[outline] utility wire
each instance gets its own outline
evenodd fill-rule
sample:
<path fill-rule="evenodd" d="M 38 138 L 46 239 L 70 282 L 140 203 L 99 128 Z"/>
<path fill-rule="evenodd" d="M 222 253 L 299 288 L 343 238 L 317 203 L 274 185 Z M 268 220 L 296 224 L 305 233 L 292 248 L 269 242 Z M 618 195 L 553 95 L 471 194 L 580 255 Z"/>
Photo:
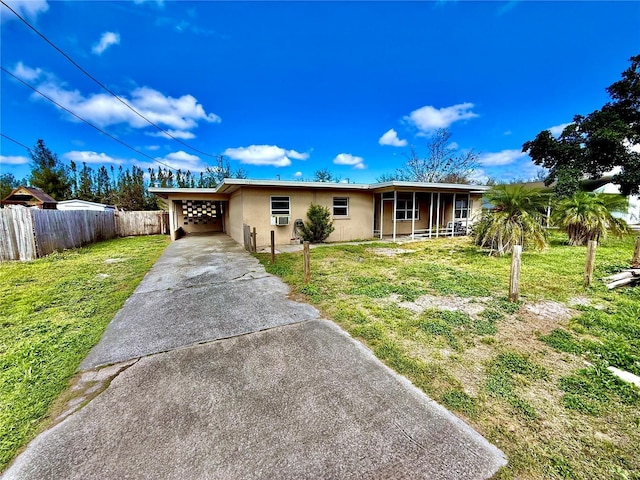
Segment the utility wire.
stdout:
<path fill-rule="evenodd" d="M 15 75 L 2 66 L 0 66 L 0 70 L 14 78 L 58 107 L 64 110 L 73 116 L 97 130 L 101 133 L 128 148 L 141 155 L 170 169 L 175 171 L 176 169 L 167 164 L 162 162 L 139 150 L 105 131 L 100 128 L 57 102 L 39 90 Z"/>
<path fill-rule="evenodd" d="M 40 32 L 6 3 L 4 0 L 0 0 L 0 3 L 6 7 L 28 27 L 62 55 L 71 63 L 87 76 L 115 98 L 121 103 L 138 116 L 154 127 L 168 137 L 188 148 L 203 155 L 213 158 L 217 158 L 218 157 L 198 149 L 188 144 L 170 133 L 149 119 L 137 110 L 97 79 L 89 73 L 60 48 L 48 39 L 45 35 Z"/>
<path fill-rule="evenodd" d="M 12 138 L 5 134 L 0 132 L 0 136 L 1 136 L 20 146 L 21 146 L 31 153 L 32 149 L 20 142 Z"/>

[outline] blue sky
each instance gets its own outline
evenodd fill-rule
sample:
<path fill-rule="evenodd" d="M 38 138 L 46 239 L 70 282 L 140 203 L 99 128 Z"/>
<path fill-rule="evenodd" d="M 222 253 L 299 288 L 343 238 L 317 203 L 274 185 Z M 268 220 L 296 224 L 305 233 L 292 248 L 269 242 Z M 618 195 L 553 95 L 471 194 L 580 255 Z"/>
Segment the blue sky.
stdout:
<path fill-rule="evenodd" d="M 170 139 L 118 102 L 20 21 L 5 6 L 1 6 L 1 66 L 82 117 L 144 154 L 138 154 L 61 110 L 4 72 L 1 73 L 1 132 L 31 148 L 40 137 L 63 160 L 90 165 L 159 166 L 152 159 L 195 173 L 216 162 L 210 155 L 226 154 L 234 168 L 243 167 L 251 178 L 284 180 L 310 177 L 322 167 L 351 182 L 371 182 L 403 165 L 410 144 L 421 154 L 426 153 L 425 143 L 436 127 L 447 127 L 452 133 L 452 149 L 478 151 L 482 165 L 477 178 L 533 178 L 537 168 L 520 149 L 540 131 L 570 122 L 574 114 L 588 114 L 609 100 L 604 88 L 619 79 L 631 56 L 640 53 L 640 2 L 322 2 L 86 1 L 4 0 L 48 39 L 139 112 L 194 149 Z M 0 172 L 25 177 L 30 170 L 27 150 L 0 137 Z"/>

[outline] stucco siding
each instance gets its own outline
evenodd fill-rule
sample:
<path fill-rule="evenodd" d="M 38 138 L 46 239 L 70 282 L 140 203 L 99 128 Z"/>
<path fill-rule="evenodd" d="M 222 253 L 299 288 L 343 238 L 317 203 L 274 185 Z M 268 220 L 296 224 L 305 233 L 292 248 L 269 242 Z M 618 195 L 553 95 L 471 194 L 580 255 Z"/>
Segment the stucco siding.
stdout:
<path fill-rule="evenodd" d="M 275 244 L 289 244 L 295 238 L 294 225 L 295 220 L 299 219 L 305 221 L 309 206 L 313 203 L 327 207 L 332 211 L 334 197 L 348 198 L 348 217 L 335 217 L 334 222 L 335 230 L 327 241 L 344 241 L 372 237 L 373 225 L 372 213 L 373 209 L 373 195 L 369 192 L 345 191 L 321 191 L 290 189 L 278 189 L 244 188 L 243 193 L 243 223 L 256 228 L 257 236 L 256 243 L 260 246 L 270 245 L 270 231 L 275 230 Z M 271 196 L 289 197 L 291 223 L 286 226 L 271 226 Z M 234 206 L 230 205 L 232 212 Z"/>
<path fill-rule="evenodd" d="M 231 236 L 235 241 L 241 244 L 244 242 L 243 231 L 243 192 L 240 190 L 230 195 L 228 206 L 228 217 L 227 234 Z"/>

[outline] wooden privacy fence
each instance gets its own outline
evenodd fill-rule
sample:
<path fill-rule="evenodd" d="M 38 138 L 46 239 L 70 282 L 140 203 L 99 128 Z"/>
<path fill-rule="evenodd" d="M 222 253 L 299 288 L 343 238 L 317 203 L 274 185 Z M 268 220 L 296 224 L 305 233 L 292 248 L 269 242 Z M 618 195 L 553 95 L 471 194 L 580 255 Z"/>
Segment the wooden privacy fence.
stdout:
<path fill-rule="evenodd" d="M 78 247 L 119 236 L 146 235 L 168 233 L 168 212 L 124 212 L 77 210 L 67 211 L 18 208 L 0 209 L 0 261 L 13 260 L 31 260 L 45 256 L 55 251 Z"/>
<path fill-rule="evenodd" d="M 119 211 L 115 213 L 116 225 L 116 232 L 118 236 L 135 236 L 161 234 L 169 234 L 169 216 L 168 212 L 156 211 L 143 211 L 125 212 Z"/>

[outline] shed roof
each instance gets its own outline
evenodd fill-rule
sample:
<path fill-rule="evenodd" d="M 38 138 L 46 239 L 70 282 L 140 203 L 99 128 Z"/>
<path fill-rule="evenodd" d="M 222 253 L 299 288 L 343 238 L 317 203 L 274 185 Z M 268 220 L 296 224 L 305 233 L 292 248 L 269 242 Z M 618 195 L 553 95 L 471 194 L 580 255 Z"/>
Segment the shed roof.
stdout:
<path fill-rule="evenodd" d="M 29 195 L 39 201 L 36 203 L 42 203 L 55 204 L 58 202 L 56 200 L 42 190 L 35 187 L 20 186 L 14 190 L 2 200 L 2 203 L 23 203 L 19 200 L 12 200 L 12 197 L 18 195 Z"/>

